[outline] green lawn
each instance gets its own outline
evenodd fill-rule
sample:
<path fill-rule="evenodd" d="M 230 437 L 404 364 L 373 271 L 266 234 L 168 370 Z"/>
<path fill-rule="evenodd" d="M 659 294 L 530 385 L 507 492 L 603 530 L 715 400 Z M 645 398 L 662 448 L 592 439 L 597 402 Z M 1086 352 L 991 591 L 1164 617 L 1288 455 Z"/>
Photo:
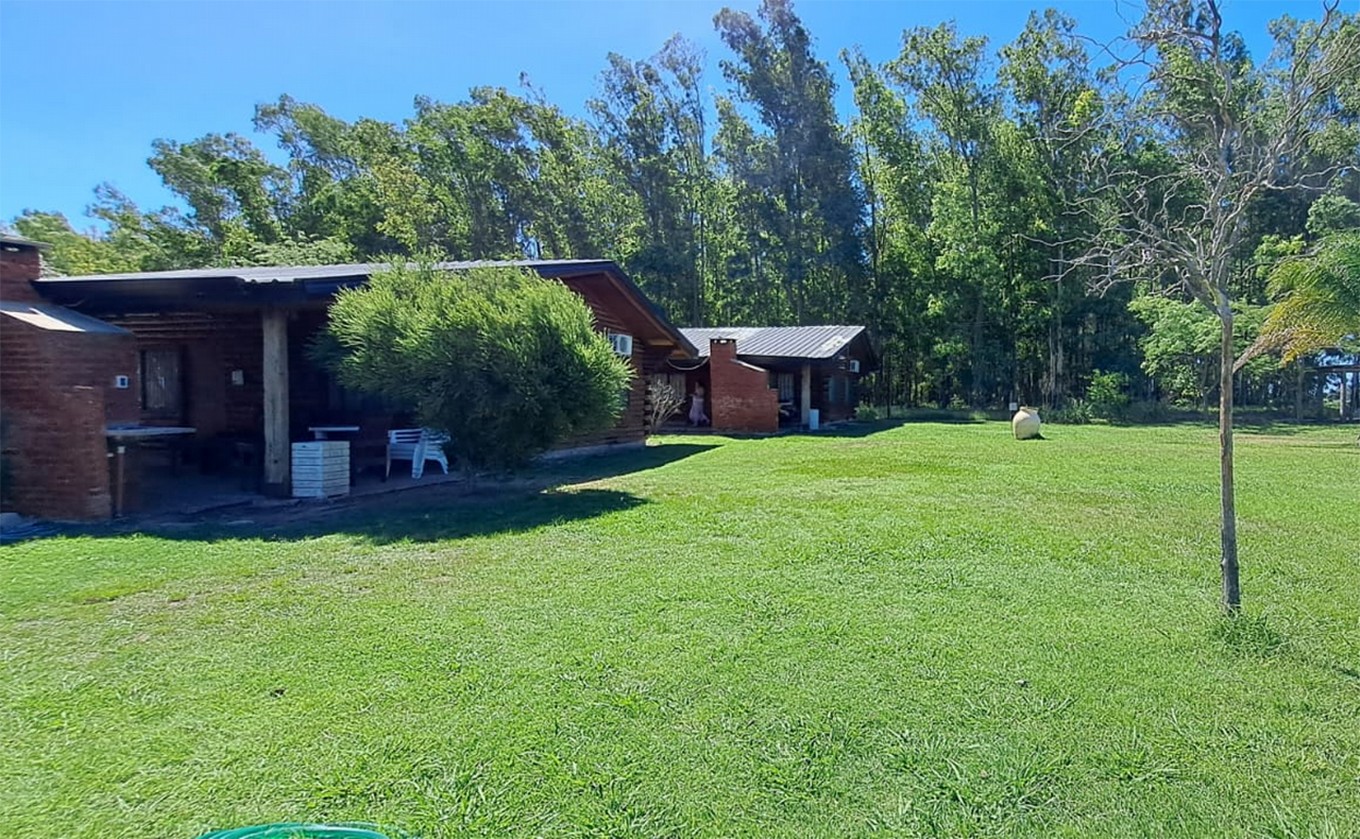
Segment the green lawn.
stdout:
<path fill-rule="evenodd" d="M 1210 427 L 1048 427 L 1046 441 L 1015 443 L 1002 423 L 919 424 L 854 435 L 734 441 L 716 437 L 671 438 L 647 453 L 555 468 L 617 473 L 548 493 L 369 511 L 272 538 L 242 538 L 241 532 L 44 540 L 0 549 L 0 820 L 8 836 L 189 838 L 208 828 L 278 820 L 365 820 L 397 825 L 421 836 L 1360 836 L 1360 452 L 1351 429 L 1282 427 L 1238 437 L 1240 531 L 1248 620 L 1229 628 L 1217 615 L 1217 437 Z"/>

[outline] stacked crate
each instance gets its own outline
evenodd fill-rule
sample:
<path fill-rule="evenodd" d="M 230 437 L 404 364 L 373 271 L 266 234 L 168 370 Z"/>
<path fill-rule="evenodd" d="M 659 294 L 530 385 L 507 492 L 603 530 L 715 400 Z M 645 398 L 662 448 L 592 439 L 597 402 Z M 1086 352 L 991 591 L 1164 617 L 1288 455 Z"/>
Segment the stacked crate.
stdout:
<path fill-rule="evenodd" d="M 298 498 L 325 498 L 349 494 L 350 485 L 349 442 L 341 440 L 292 443 L 292 496 Z"/>

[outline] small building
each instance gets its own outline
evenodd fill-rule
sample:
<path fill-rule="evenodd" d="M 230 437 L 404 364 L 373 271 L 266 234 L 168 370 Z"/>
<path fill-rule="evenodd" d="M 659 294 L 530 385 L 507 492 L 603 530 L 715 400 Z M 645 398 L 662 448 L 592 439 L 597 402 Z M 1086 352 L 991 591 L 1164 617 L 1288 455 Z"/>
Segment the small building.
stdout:
<path fill-rule="evenodd" d="M 200 471 L 223 465 L 253 471 L 251 486 L 268 495 L 290 494 L 290 443 L 312 439 L 311 428 L 371 422 L 372 401 L 343 389 L 305 351 L 326 320 L 329 304 L 340 289 L 361 285 L 385 266 L 378 264 L 201 269 L 72 277 L 42 277 L 39 243 L 3 236 L 3 282 L 0 286 L 0 392 L 7 506 L 20 513 L 56 519 L 99 519 L 111 515 L 124 486 L 123 464 L 110 441 L 165 441 L 174 433 L 174 463 Z M 644 440 L 646 376 L 666 369 L 667 361 L 695 358 L 695 349 L 614 262 L 604 260 L 456 262 L 439 266 L 452 271 L 487 265 L 520 266 L 560 282 L 582 297 L 620 353 L 628 356 L 637 373 L 620 421 L 611 429 L 570 443 L 571 448 L 639 443 Z"/>
<path fill-rule="evenodd" d="M 715 430 L 770 434 L 782 428 L 811 427 L 814 410 L 820 424 L 851 418 L 859 401 L 859 384 L 861 377 L 877 368 L 878 362 L 864 326 L 823 325 L 790 327 L 717 327 L 685 328 L 680 331 L 698 350 L 699 362 L 674 360 L 668 375 L 673 386 L 682 386 L 692 401 L 697 388 L 702 388 L 707 417 Z"/>

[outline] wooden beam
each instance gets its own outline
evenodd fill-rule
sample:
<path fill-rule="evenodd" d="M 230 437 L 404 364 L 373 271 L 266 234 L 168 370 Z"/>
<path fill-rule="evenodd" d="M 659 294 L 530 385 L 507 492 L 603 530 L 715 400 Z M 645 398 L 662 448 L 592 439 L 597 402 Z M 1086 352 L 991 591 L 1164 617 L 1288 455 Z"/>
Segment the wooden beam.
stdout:
<path fill-rule="evenodd" d="M 805 428 L 810 427 L 810 418 L 812 387 L 812 369 L 810 364 L 804 364 L 802 368 L 801 397 L 801 424 Z"/>
<path fill-rule="evenodd" d="M 287 311 L 278 309 L 265 309 L 262 314 L 263 350 L 263 364 L 262 368 L 264 436 L 263 487 L 265 494 L 277 497 L 287 497 L 290 493 L 289 385 L 288 360 Z"/>

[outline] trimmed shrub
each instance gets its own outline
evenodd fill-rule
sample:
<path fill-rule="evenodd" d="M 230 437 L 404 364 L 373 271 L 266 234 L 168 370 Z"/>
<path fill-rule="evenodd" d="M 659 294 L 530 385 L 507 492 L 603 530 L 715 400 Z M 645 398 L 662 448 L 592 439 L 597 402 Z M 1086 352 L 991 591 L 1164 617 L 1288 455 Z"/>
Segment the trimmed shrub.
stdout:
<path fill-rule="evenodd" d="M 595 330 L 593 314 L 579 297 L 560 284 L 521 268 L 487 267 L 449 273 L 426 264 L 398 264 L 370 279 L 368 286 L 342 291 L 331 308 L 328 325 L 315 346 L 313 354 L 334 372 L 343 386 L 372 394 L 413 413 L 422 425 L 449 433 L 450 449 L 465 465 L 493 467 L 515 467 L 563 440 L 610 426 L 620 414 L 633 368 L 615 354 L 609 341 Z"/>

